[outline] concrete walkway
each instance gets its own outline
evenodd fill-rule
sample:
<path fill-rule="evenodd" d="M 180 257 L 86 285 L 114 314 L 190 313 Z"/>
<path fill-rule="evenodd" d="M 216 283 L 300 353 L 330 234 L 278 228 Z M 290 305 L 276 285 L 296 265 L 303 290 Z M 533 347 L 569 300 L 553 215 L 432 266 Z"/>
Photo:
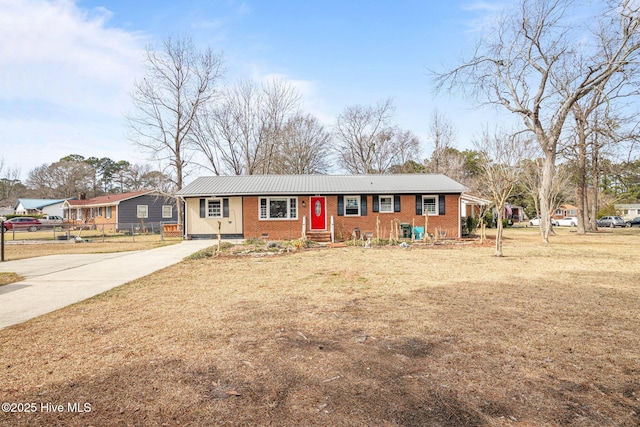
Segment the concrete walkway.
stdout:
<path fill-rule="evenodd" d="M 189 255 L 207 247 L 213 246 L 216 242 L 211 240 L 191 240 L 150 250 L 101 254 L 78 254 L 54 255 L 0 263 L 0 272 L 13 272 L 23 276 L 25 280 L 0 287 L 0 329 L 19 323 L 91 297 L 126 283 L 145 276 L 179 262 Z"/>

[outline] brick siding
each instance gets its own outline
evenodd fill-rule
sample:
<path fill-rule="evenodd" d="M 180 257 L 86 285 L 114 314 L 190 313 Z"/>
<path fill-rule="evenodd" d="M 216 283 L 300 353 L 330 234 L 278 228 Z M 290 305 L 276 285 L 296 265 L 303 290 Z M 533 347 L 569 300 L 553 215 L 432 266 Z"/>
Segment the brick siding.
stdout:
<path fill-rule="evenodd" d="M 363 233 L 372 233 L 376 238 L 376 219 L 380 221 L 379 229 L 381 239 L 388 239 L 393 224 L 406 223 L 420 227 L 424 227 L 425 219 L 423 215 L 416 215 L 416 195 L 400 195 L 400 201 L 401 211 L 390 213 L 373 212 L 373 195 L 367 195 L 367 216 L 338 216 L 338 195 L 326 195 L 327 230 L 330 230 L 330 222 L 332 215 L 334 219 L 335 236 L 337 241 L 350 239 L 354 229 L 358 229 Z M 296 239 L 301 237 L 302 231 L 303 217 L 307 216 L 307 232 L 310 228 L 310 196 L 298 196 L 298 220 L 259 220 L 258 197 L 245 196 L 243 200 L 243 233 L 245 239 L 258 238 L 266 238 L 276 240 Z M 459 238 L 459 222 L 460 218 L 459 205 L 459 194 L 445 194 L 445 215 L 429 216 L 428 227 L 428 232 L 433 234 L 438 230 L 446 232 L 446 237 Z"/>

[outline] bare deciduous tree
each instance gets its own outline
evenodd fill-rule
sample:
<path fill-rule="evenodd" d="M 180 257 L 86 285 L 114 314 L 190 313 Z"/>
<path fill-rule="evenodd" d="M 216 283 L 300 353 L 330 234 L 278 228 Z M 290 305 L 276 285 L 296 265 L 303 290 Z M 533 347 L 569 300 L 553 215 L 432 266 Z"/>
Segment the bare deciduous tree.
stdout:
<path fill-rule="evenodd" d="M 18 195 L 14 191 L 22 186 L 20 179 L 21 171 L 18 167 L 10 167 L 6 169 L 3 174 L 2 172 L 4 169 L 4 158 L 0 162 L 0 173 L 2 173 L 2 176 L 0 179 L 0 200 L 11 200 Z"/>
<path fill-rule="evenodd" d="M 442 173 L 448 176 L 449 172 L 445 166 L 451 159 L 446 158 L 450 148 L 452 148 L 456 132 L 454 125 L 444 116 L 436 110 L 432 114 L 429 126 L 429 139 L 433 146 L 433 150 L 428 167 L 429 171 L 433 173 Z"/>
<path fill-rule="evenodd" d="M 375 174 L 386 173 L 394 166 L 405 164 L 408 161 L 417 159 L 419 152 L 419 139 L 410 132 L 404 132 L 391 125 L 391 121 L 394 109 L 391 100 L 387 99 L 374 106 L 365 106 L 357 105 L 348 107 L 338 116 L 335 128 L 336 152 L 340 164 L 348 173 L 363 174 Z"/>
<path fill-rule="evenodd" d="M 574 104 L 595 89 L 605 87 L 612 78 L 622 73 L 628 64 L 637 60 L 640 43 L 640 16 L 638 3 L 634 0 L 622 0 L 618 2 L 608 2 L 594 19 L 582 19 L 581 24 L 574 21 L 580 9 L 572 9 L 573 3 L 567 0 L 520 0 L 517 7 L 499 18 L 480 41 L 473 57 L 454 70 L 438 76 L 439 89 L 459 86 L 471 90 L 487 103 L 499 106 L 521 117 L 526 129 L 534 135 L 543 153 L 543 170 L 541 186 L 539 190 L 541 216 L 544 220 L 550 218 L 552 201 L 550 195 L 554 182 L 558 146 L 564 126 Z M 542 241 L 549 242 L 550 221 L 540 221 Z"/>
<path fill-rule="evenodd" d="M 263 102 L 260 107 L 261 127 L 262 139 L 264 140 L 261 163 L 261 174 L 267 174 L 274 173 L 277 159 L 281 159 L 280 152 L 280 135 L 289 119 L 299 112 L 300 95 L 291 84 L 281 80 L 272 80 L 262 85 L 263 98 Z"/>
<path fill-rule="evenodd" d="M 35 168 L 29 172 L 26 184 L 38 197 L 45 198 L 61 198 L 76 197 L 80 193 L 85 193 L 91 190 L 93 186 L 92 184 L 95 173 L 94 169 L 87 163 L 83 160 L 70 158 L 66 160 L 64 158 L 59 161 L 52 164 L 44 164 Z"/>
<path fill-rule="evenodd" d="M 393 134 L 392 146 L 395 153 L 393 161 L 395 165 L 405 165 L 418 160 L 420 153 L 420 140 L 412 131 L 408 130 L 405 131 L 395 128 Z"/>
<path fill-rule="evenodd" d="M 277 154 L 274 159 L 272 167 L 273 174 L 309 174 L 326 173 L 330 170 L 329 157 L 331 135 L 313 116 L 298 114 L 288 119 L 286 123 L 277 135 Z"/>
<path fill-rule="evenodd" d="M 283 81 L 277 80 L 260 85 L 249 81 L 243 81 L 225 89 L 217 106 L 207 109 L 206 115 L 199 118 L 197 127 L 196 140 L 200 152 L 204 154 L 207 161 L 207 167 L 217 174 L 261 174 L 274 173 L 275 162 L 278 155 L 278 136 L 284 127 L 288 119 L 297 113 L 300 96 L 291 85 Z"/>
<path fill-rule="evenodd" d="M 194 123 L 201 109 L 215 98 L 216 92 L 216 83 L 221 78 L 223 60 L 221 54 L 215 54 L 208 48 L 201 52 L 197 51 L 190 38 L 170 37 L 163 42 L 163 49 L 158 51 L 148 46 L 145 57 L 146 77 L 136 83 L 132 95 L 135 111 L 127 117 L 130 131 L 128 139 L 148 151 L 160 161 L 170 165 L 176 189 L 182 189 L 185 168 L 189 161 Z M 182 211 L 178 203 L 178 219 L 182 222 Z"/>
<path fill-rule="evenodd" d="M 475 147 L 481 154 L 481 163 L 482 173 L 480 180 L 496 208 L 497 212 L 497 226 L 495 256 L 502 256 L 503 217 L 507 200 L 512 194 L 521 173 L 522 161 L 529 156 L 531 143 L 520 134 L 509 134 L 502 131 L 491 134 L 485 129 L 479 140 L 474 142 Z"/>

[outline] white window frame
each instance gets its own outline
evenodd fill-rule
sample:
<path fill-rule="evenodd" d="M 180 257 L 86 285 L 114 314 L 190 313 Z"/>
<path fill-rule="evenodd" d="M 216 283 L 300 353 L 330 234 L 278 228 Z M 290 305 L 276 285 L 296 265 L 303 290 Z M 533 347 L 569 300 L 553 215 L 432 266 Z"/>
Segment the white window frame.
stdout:
<path fill-rule="evenodd" d="M 223 200 L 218 198 L 213 198 L 215 199 L 207 199 L 206 210 L 206 217 L 209 218 L 222 218 L 223 216 Z M 219 213 L 217 214 L 213 212 L 211 207 L 210 209 L 210 205 L 214 205 L 212 204 L 217 203 L 219 204 Z"/>
<path fill-rule="evenodd" d="M 148 205 L 137 205 L 136 214 L 136 218 L 141 219 L 148 218 L 149 212 Z"/>
<path fill-rule="evenodd" d="M 427 214 L 427 212 L 429 216 L 438 216 L 439 214 L 439 196 L 437 195 L 423 195 L 422 198 L 422 203 L 423 215 Z M 426 199 L 434 199 L 434 209 L 435 210 L 431 211 L 427 208 Z"/>
<path fill-rule="evenodd" d="M 163 219 L 172 218 L 173 214 L 173 206 L 171 205 L 162 205 L 162 215 Z"/>
<path fill-rule="evenodd" d="M 105 209 L 105 218 L 112 218 L 112 206 L 106 206 Z"/>
<path fill-rule="evenodd" d="M 383 195 L 378 197 L 378 211 L 381 213 L 393 213 L 394 211 L 394 196 L 390 195 Z M 383 199 L 389 199 L 389 203 L 387 209 L 383 209 Z"/>
<path fill-rule="evenodd" d="M 272 196 L 270 197 L 258 197 L 258 217 L 260 221 L 271 220 L 298 220 L 298 197 L 282 196 Z M 271 205 L 272 201 L 286 202 L 285 216 L 271 216 Z"/>
<path fill-rule="evenodd" d="M 344 196 L 344 216 L 360 216 L 361 214 L 361 196 Z M 351 200 L 356 201 L 357 209 L 357 213 L 348 213 L 347 211 L 350 199 Z M 350 208 L 353 209 L 353 207 Z"/>

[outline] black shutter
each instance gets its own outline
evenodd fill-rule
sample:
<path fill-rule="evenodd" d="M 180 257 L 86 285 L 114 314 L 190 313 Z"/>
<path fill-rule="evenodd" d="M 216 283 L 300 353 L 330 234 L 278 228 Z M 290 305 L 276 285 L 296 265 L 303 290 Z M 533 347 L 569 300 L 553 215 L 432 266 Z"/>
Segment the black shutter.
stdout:
<path fill-rule="evenodd" d="M 366 216 L 367 214 L 367 197 L 366 195 L 362 195 L 361 198 L 361 216 Z"/>
<path fill-rule="evenodd" d="M 200 199 L 200 218 L 205 218 L 206 216 L 206 203 L 205 199 Z"/>
<path fill-rule="evenodd" d="M 229 216 L 229 200 L 228 198 L 224 198 L 223 201 L 223 218 L 228 218 Z"/>
<path fill-rule="evenodd" d="M 416 215 L 422 215 L 423 213 L 422 209 L 423 211 L 422 195 L 416 195 Z"/>
<path fill-rule="evenodd" d="M 338 212 L 337 211 L 338 216 L 343 216 L 344 214 L 344 200 L 343 196 L 337 196 Z"/>
<path fill-rule="evenodd" d="M 373 195 L 372 198 L 372 202 L 373 206 L 372 208 L 372 212 L 379 212 L 379 196 L 377 195 Z"/>
<path fill-rule="evenodd" d="M 398 195 L 394 195 L 394 212 L 401 212 L 401 207 L 400 196 Z"/>
<path fill-rule="evenodd" d="M 439 201 L 439 215 L 445 215 L 445 196 L 444 194 L 440 194 L 438 199 Z"/>

